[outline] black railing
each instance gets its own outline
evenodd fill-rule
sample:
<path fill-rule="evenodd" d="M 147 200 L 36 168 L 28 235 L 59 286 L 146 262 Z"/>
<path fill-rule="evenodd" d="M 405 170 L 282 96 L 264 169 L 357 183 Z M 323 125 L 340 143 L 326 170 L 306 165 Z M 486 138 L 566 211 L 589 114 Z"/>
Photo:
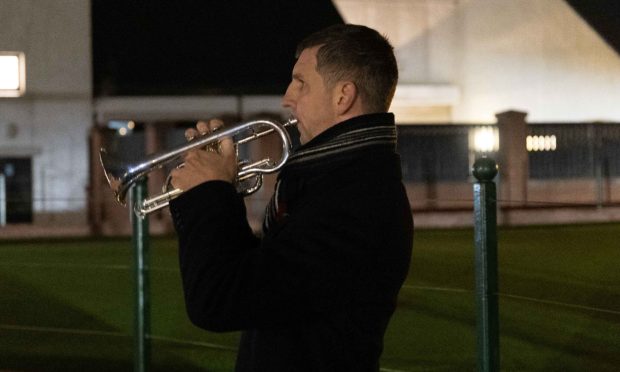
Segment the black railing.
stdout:
<path fill-rule="evenodd" d="M 543 145 L 528 152 L 530 179 L 620 177 L 620 123 L 529 123 L 527 136 L 547 139 L 550 143 L 553 136 L 554 146 L 546 149 Z M 471 132 L 483 125 L 439 125 L 399 125 L 399 138 L 398 149 L 401 156 L 405 181 L 416 182 L 469 181 L 471 177 L 470 169 L 474 160 L 481 155 L 471 146 Z M 487 155 L 497 158 L 496 154 L 491 152 Z"/>

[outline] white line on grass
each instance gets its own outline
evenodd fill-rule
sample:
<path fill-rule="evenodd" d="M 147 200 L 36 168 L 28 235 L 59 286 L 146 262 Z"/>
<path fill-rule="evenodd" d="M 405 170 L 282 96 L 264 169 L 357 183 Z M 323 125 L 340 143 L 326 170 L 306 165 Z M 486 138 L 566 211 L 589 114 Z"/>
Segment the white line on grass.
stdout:
<path fill-rule="evenodd" d="M 95 269 L 118 270 L 130 270 L 133 266 L 125 265 L 94 265 L 76 264 L 54 263 L 27 263 L 5 262 L 0 262 L 0 266 L 19 267 L 32 267 L 36 268 L 40 267 L 63 268 L 84 268 Z M 617 315 L 620 315 L 620 311 L 616 310 L 593 307 L 583 305 L 567 303 L 530 297 L 503 293 L 498 293 L 499 296 L 504 297 L 559 306 Z M 465 293 L 470 292 L 474 291 L 460 288 L 426 286 L 403 285 L 403 288 L 408 289 L 426 290 L 450 292 Z M 153 271 L 158 271 L 177 272 L 178 268 L 150 267 L 149 269 Z"/>
<path fill-rule="evenodd" d="M 17 325 L 0 324 L 0 329 L 21 331 L 42 332 L 50 333 L 73 334 L 96 336 L 128 337 L 132 336 L 123 332 L 103 331 L 52 327 L 21 326 Z M 237 348 L 217 344 L 198 341 L 192 341 L 153 335 L 149 335 L 148 337 L 153 340 L 186 345 L 197 346 L 226 351 L 236 352 Z M 385 372 L 407 372 L 409 371 L 391 369 L 385 368 L 381 368 L 380 371 Z"/>
<path fill-rule="evenodd" d="M 16 325 L 0 324 L 0 329 L 10 330 L 53 333 L 74 334 L 84 335 L 99 336 L 125 337 L 129 337 L 130 335 L 121 332 L 109 331 L 103 331 L 80 329 L 65 328 L 49 327 L 25 326 Z"/>
<path fill-rule="evenodd" d="M 149 338 L 156 340 L 173 343 L 189 345 L 196 346 L 200 346 L 214 349 L 218 349 L 228 351 L 237 351 L 237 348 L 217 344 L 198 341 L 191 341 L 174 338 L 172 338 L 161 336 L 151 335 Z"/>
<path fill-rule="evenodd" d="M 51 333 L 74 334 L 96 336 L 129 337 L 132 335 L 120 332 L 103 331 L 65 328 L 51 327 L 22 326 L 18 325 L 14 325 L 0 324 L 0 329 L 21 331 L 42 332 Z M 217 344 L 198 341 L 192 341 L 154 335 L 150 335 L 149 338 L 153 340 L 186 345 L 197 346 L 226 351 L 231 351 L 236 352 L 237 348 Z M 403 370 L 390 369 L 386 368 L 379 369 L 384 372 L 408 372 Z"/>
<path fill-rule="evenodd" d="M 617 315 L 620 315 L 620 311 L 608 309 L 592 307 L 582 305 L 566 303 L 549 300 L 540 299 L 517 295 L 507 294 L 500 293 L 499 296 L 516 299 L 529 301 L 543 303 L 547 304 L 567 307 L 579 309 L 599 312 Z"/>
<path fill-rule="evenodd" d="M 412 289 L 431 290 L 436 291 L 457 292 L 462 293 L 473 292 L 465 289 L 453 288 L 442 287 L 424 286 L 404 285 L 403 284 L 403 288 Z"/>
<path fill-rule="evenodd" d="M 0 329 L 9 330 L 34 332 L 55 333 L 80 335 L 99 336 L 122 337 L 132 337 L 132 335 L 127 333 L 112 331 L 104 331 L 81 329 L 50 327 L 26 326 L 16 325 L 0 324 Z M 192 341 L 154 335 L 148 335 L 150 339 L 166 342 L 189 345 L 231 351 L 236 351 L 237 349 L 232 347 L 216 344 L 198 341 Z"/>
<path fill-rule="evenodd" d="M 118 270 L 131 270 L 133 267 L 129 265 L 107 265 L 85 264 L 54 263 L 30 262 L 0 262 L 0 266 L 11 267 L 20 267 L 39 268 L 43 267 L 52 268 L 66 268 L 89 269 Z M 148 269 L 155 271 L 167 271 L 174 272 L 180 270 L 177 268 L 151 267 Z"/>
<path fill-rule="evenodd" d="M 55 263 L 42 263 L 38 262 L 30 263 L 0 262 L 0 266 L 16 267 L 31 267 L 36 268 L 40 267 L 63 268 L 84 268 L 93 269 L 116 270 L 129 270 L 133 267 L 129 265 L 97 265 L 77 264 Z M 616 310 L 593 307 L 583 305 L 567 303 L 530 297 L 503 293 L 499 293 L 498 296 L 522 300 L 572 308 L 617 315 L 620 315 L 620 311 Z M 457 288 L 426 286 L 407 285 L 403 285 L 403 288 L 408 289 L 426 290 L 450 292 L 463 293 L 474 292 L 471 290 Z M 150 267 L 149 269 L 153 271 L 177 272 L 179 268 Z"/>
<path fill-rule="evenodd" d="M 593 307 L 583 305 L 567 303 L 543 299 L 524 296 L 502 293 L 498 293 L 498 296 L 503 297 L 534 302 L 552 305 L 572 308 L 576 309 L 592 311 L 616 315 L 620 315 L 620 311 L 616 310 Z M 457 288 L 437 287 L 425 286 L 403 285 L 403 288 L 410 289 L 440 291 L 464 293 L 473 293 L 473 291 L 464 289 Z"/>
<path fill-rule="evenodd" d="M 454 370 L 454 367 L 450 365 L 440 365 L 438 366 L 430 366 L 418 367 L 412 370 L 401 370 L 386 368 L 380 368 L 380 372 L 412 372 L 417 371 L 421 372 L 440 371 L 450 371 L 450 372 Z"/>

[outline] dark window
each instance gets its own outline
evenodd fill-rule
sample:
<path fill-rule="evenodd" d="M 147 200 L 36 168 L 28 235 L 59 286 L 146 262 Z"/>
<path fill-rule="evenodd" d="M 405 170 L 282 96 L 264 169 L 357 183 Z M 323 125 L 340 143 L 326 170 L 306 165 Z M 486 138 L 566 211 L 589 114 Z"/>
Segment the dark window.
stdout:
<path fill-rule="evenodd" d="M 0 173 L 4 174 L 5 186 L 6 200 L 1 202 L 6 202 L 6 223 L 31 223 L 33 219 L 32 202 L 32 171 L 30 158 L 0 158 Z"/>

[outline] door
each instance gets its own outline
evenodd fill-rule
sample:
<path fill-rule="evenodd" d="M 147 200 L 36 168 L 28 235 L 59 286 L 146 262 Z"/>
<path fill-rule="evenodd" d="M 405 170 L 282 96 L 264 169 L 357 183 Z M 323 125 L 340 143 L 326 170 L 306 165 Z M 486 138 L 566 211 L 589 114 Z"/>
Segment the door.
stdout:
<path fill-rule="evenodd" d="M 32 202 L 32 173 L 31 158 L 0 158 L 0 173 L 4 176 L 5 188 L 5 200 L 0 202 L 4 202 L 6 207 L 6 223 L 31 223 L 33 219 Z"/>

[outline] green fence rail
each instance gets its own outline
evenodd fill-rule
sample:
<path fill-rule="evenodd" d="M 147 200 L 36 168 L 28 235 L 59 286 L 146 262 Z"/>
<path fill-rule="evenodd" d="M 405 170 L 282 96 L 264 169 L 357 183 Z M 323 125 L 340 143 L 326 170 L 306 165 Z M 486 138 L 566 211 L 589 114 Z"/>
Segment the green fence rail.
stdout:
<path fill-rule="evenodd" d="M 497 165 L 494 160 L 484 157 L 477 160 L 474 164 L 473 173 L 477 180 L 473 185 L 474 197 L 474 219 L 476 298 L 477 350 L 477 357 L 478 371 L 485 372 L 492 372 L 499 371 L 499 331 L 498 308 L 498 284 L 497 253 L 496 186 L 493 180 L 497 173 Z"/>
<path fill-rule="evenodd" d="M 135 295 L 134 302 L 134 371 L 139 372 L 145 372 L 149 370 L 150 360 L 150 295 L 149 266 L 149 230 L 148 217 L 141 218 L 135 214 L 133 206 L 142 204 L 143 200 L 147 197 L 147 191 L 146 178 L 142 178 L 131 188 L 131 202 L 129 205 L 130 218 L 132 222 L 133 230 L 132 240 L 134 256 Z"/>

